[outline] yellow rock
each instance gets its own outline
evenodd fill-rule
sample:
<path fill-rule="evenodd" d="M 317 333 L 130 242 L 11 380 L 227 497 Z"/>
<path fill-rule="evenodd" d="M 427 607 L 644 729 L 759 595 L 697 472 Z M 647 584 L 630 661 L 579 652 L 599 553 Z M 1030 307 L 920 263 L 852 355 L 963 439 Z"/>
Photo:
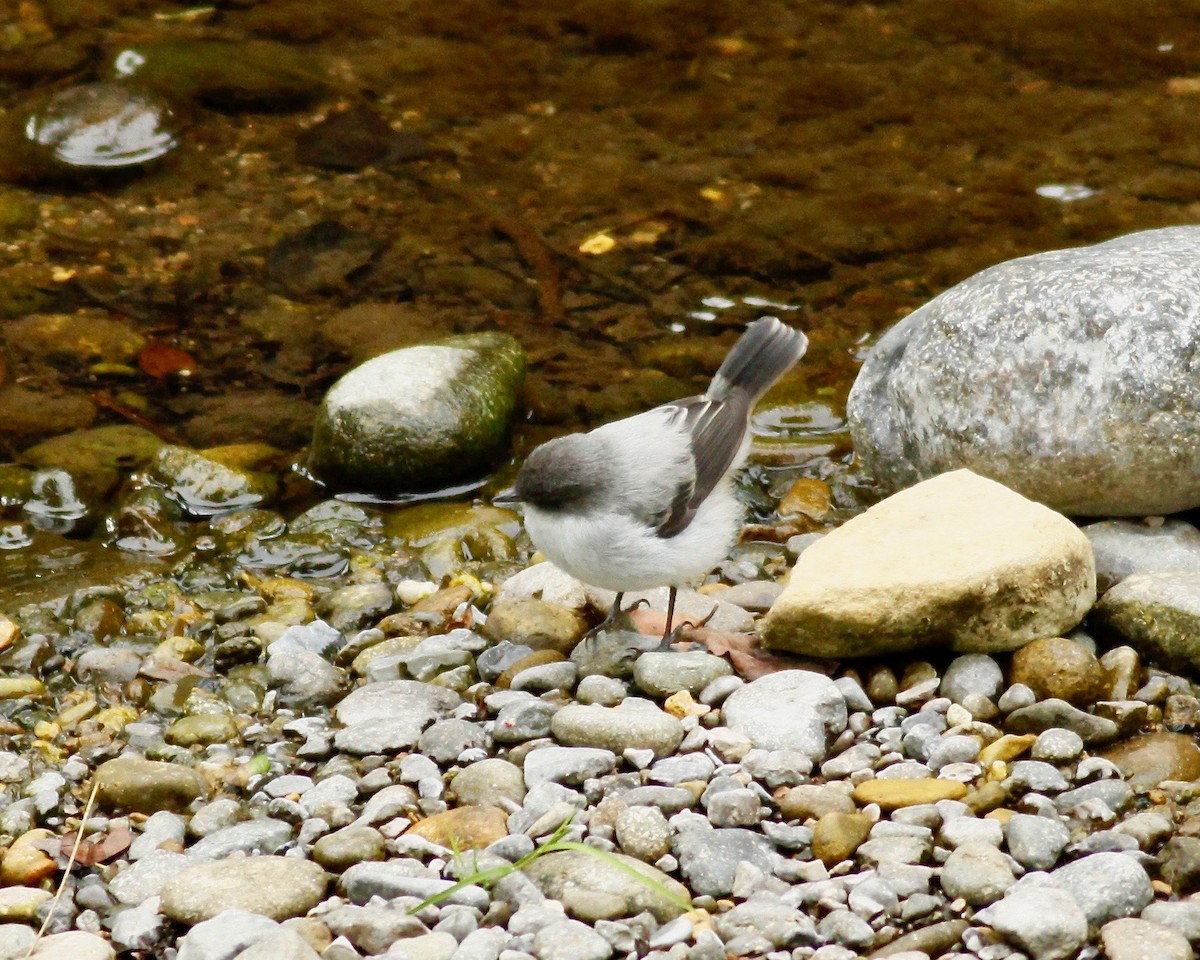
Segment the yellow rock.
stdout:
<path fill-rule="evenodd" d="M 119 732 L 127 724 L 135 721 L 139 715 L 137 710 L 128 706 L 111 706 L 97 713 L 93 719 L 97 725 L 111 732 Z"/>
<path fill-rule="evenodd" d="M 690 716 L 702 716 L 711 711 L 712 707 L 697 702 L 688 690 L 680 690 L 668 697 L 664 703 L 664 708 L 666 712 L 681 719 Z"/>
<path fill-rule="evenodd" d="M 1008 734 L 987 745 L 981 751 L 977 761 L 986 768 L 996 761 L 1009 762 L 1024 754 L 1036 740 L 1036 735 L 1032 734 L 1016 735 Z"/>
<path fill-rule="evenodd" d="M 873 823 L 870 817 L 861 813 L 830 812 L 822 816 L 813 827 L 812 840 L 811 844 L 813 855 L 828 867 L 852 857 L 857 849 L 869 836 Z"/>
<path fill-rule="evenodd" d="M 859 784 L 853 792 L 854 799 L 860 804 L 877 803 L 883 810 L 888 811 L 914 805 L 936 802 L 943 799 L 960 799 L 967 794 L 967 786 L 956 781 L 937 779 L 872 779 Z"/>
<path fill-rule="evenodd" d="M 167 638 L 158 645 L 155 650 L 155 655 L 190 663 L 198 659 L 205 651 L 204 645 L 187 636 L 176 635 Z"/>
<path fill-rule="evenodd" d="M 827 515 L 831 506 L 831 491 L 829 485 L 820 480 L 811 478 L 799 478 L 786 492 L 779 505 L 778 512 L 781 517 L 802 516 L 819 521 Z"/>
<path fill-rule="evenodd" d="M 52 876 L 56 869 L 54 861 L 41 846 L 52 841 L 54 835 L 50 830 L 39 828 L 27 832 L 16 839 L 5 854 L 0 865 L 0 884 L 18 886 L 33 886 Z"/>
<path fill-rule="evenodd" d="M 499 808 L 490 806 L 461 806 L 432 816 L 413 825 L 408 832 L 444 847 L 455 850 L 472 850 L 481 849 L 508 835 L 507 824 L 507 814 Z"/>
<path fill-rule="evenodd" d="M 62 710 L 57 719 L 58 725 L 62 728 L 69 728 L 93 715 L 97 711 L 98 706 L 95 700 L 89 698 Z"/>
<path fill-rule="evenodd" d="M 39 696 L 45 693 L 44 683 L 32 676 L 0 677 L 0 700 L 13 699 L 30 696 Z"/>

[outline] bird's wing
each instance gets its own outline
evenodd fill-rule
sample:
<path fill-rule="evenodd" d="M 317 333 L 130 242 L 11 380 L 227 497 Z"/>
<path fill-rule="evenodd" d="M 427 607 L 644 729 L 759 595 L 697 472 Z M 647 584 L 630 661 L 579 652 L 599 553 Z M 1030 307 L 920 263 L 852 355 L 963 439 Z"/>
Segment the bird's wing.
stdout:
<path fill-rule="evenodd" d="M 686 432 L 694 465 L 694 478 L 680 483 L 668 512 L 656 526 L 658 535 L 665 538 L 675 536 L 687 527 L 700 504 L 709 496 L 734 463 L 742 447 L 747 425 L 748 400 L 739 393 L 724 399 L 714 400 L 704 396 L 690 398 L 666 405 L 673 423 Z"/>

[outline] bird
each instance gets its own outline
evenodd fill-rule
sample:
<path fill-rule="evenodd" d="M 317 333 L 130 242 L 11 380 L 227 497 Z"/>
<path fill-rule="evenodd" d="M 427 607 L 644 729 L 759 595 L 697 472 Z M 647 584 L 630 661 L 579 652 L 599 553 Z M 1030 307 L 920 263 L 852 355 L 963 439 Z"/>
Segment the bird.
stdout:
<path fill-rule="evenodd" d="M 751 442 L 750 417 L 756 402 L 807 350 L 806 335 L 771 316 L 752 321 L 727 355 L 704 394 L 680 399 L 588 431 L 557 437 L 535 448 L 522 464 L 511 487 L 492 498 L 495 505 L 524 505 L 524 526 L 535 547 L 556 566 L 585 583 L 617 592 L 607 624 L 620 613 L 625 592 L 668 586 L 669 598 L 663 644 L 669 644 L 678 588 L 708 573 L 727 557 L 741 530 L 744 511 L 733 490 L 733 477 L 746 460 Z"/>

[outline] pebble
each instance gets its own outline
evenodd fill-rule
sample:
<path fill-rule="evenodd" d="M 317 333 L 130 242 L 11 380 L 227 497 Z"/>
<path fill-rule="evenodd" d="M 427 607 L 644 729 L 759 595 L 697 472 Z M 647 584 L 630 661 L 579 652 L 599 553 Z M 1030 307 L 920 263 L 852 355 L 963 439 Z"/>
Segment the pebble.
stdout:
<path fill-rule="evenodd" d="M 235 960 L 320 960 L 320 956 L 309 942 L 297 931 L 282 926 L 273 930 L 236 955 Z"/>
<path fill-rule="evenodd" d="M 1093 617 L 1100 628 L 1126 642 L 1145 658 L 1193 672 L 1200 663 L 1200 582 L 1200 572 L 1170 571 L 1135 574 L 1124 579 L 1105 594 L 1093 610 Z"/>
<path fill-rule="evenodd" d="M 1094 703 L 1106 696 L 1107 680 L 1105 672 L 1096 656 L 1083 645 L 1065 637 L 1042 637 L 1034 640 L 1015 652 L 1012 660 L 1011 681 L 1029 686 L 1040 700 L 1060 699 L 1076 705 Z"/>
<path fill-rule="evenodd" d="M 1082 530 L 1091 542 L 1096 560 L 1098 590 L 1103 593 L 1127 577 L 1142 573 L 1173 571 L 1200 572 L 1200 531 L 1184 520 L 1170 519 L 1158 525 L 1128 520 L 1106 520 L 1084 526 Z"/>
<path fill-rule="evenodd" d="M 634 664 L 633 679 L 638 688 L 648 696 L 664 699 L 677 691 L 686 690 L 697 696 L 712 683 L 719 679 L 733 674 L 733 669 L 726 659 L 701 651 L 680 653 L 668 652 L 648 652 L 641 655 Z"/>
<path fill-rule="evenodd" d="M 1166 780 L 1194 781 L 1200 778 L 1200 750 L 1192 736 L 1164 731 L 1158 731 L 1129 738 L 1103 751 L 1100 755 L 1116 764 L 1131 786 L 1137 789 L 1149 789 Z"/>
<path fill-rule="evenodd" d="M 932 803 L 946 799 L 958 800 L 966 796 L 967 790 L 964 784 L 949 780 L 900 778 L 866 780 L 856 786 L 853 793 L 854 799 L 861 804 L 878 804 L 883 810 L 888 811 L 915 805 Z"/>
<path fill-rule="evenodd" d="M 1061 699 L 1053 698 L 1014 709 L 1008 716 L 1006 727 L 1012 733 L 1038 733 L 1056 727 L 1061 727 L 1077 733 L 1087 745 L 1109 742 L 1117 737 L 1119 730 L 1116 722 L 1087 713 Z"/>
<path fill-rule="evenodd" d="M 195 771 L 177 764 L 151 760 L 133 755 L 127 755 L 107 761 L 96 769 L 96 778 L 98 783 L 97 802 L 102 807 L 152 814 L 160 810 L 180 810 L 204 794 L 203 778 Z"/>
<path fill-rule="evenodd" d="M 1139 914 L 1154 898 L 1153 888 L 1143 866 L 1133 857 L 1125 853 L 1103 852 L 1093 854 L 1059 867 L 1050 874 L 1055 883 L 1070 894 L 1083 910 L 1089 923 L 1094 926 L 1100 926 L 1110 920 Z"/>
<path fill-rule="evenodd" d="M 801 670 L 785 670 L 767 675 L 744 685 L 731 693 L 723 705 L 724 722 L 734 733 L 742 733 L 757 747 L 769 750 L 793 750 L 817 761 L 824 758 L 832 742 L 847 728 L 847 714 L 845 700 L 835 684 L 823 675 Z"/>
<path fill-rule="evenodd" d="M 1070 832 L 1064 824 L 1056 818 L 1023 814 L 1012 814 L 1005 827 L 1006 840 L 1010 853 L 1017 862 L 1027 869 L 1048 870 L 1054 866 L 1070 840 Z"/>
<path fill-rule="evenodd" d="M 544 895 L 568 903 L 574 916 L 582 920 L 617 919 L 647 911 L 662 922 L 672 919 L 683 911 L 677 900 L 688 902 L 691 896 L 684 886 L 661 871 L 632 857 L 615 854 L 621 867 L 574 850 L 543 855 L 526 866 L 523 871 Z M 655 885 L 638 882 L 637 874 L 648 877 Z M 662 889 L 671 894 L 674 900 L 662 895 Z"/>
<path fill-rule="evenodd" d="M 188 868 L 168 880 L 162 889 L 162 910 L 171 919 L 190 926 L 209 919 L 226 910 L 243 910 L 277 919 L 303 915 L 322 900 L 328 877 L 320 865 L 295 857 L 259 856 L 202 862 Z"/>
<path fill-rule="evenodd" d="M 314 861 L 331 872 L 339 873 L 358 862 L 377 861 L 387 859 L 386 840 L 378 830 L 364 826 L 351 826 L 320 837 L 314 845 L 312 853 Z"/>
<path fill-rule="evenodd" d="M 1141 918 L 1159 925 L 1176 931 L 1192 944 L 1200 942 L 1200 902 L 1176 900 L 1172 901 L 1156 901 L 1146 906 L 1141 914 Z"/>
<path fill-rule="evenodd" d="M 1101 928 L 1100 935 L 1106 957 L 1110 960 L 1191 960 L 1194 954 L 1188 940 L 1179 932 L 1144 919 L 1130 917 L 1110 921 Z"/>
<path fill-rule="evenodd" d="M 989 843 L 973 840 L 962 844 L 952 851 L 943 866 L 941 880 L 943 890 L 952 899 L 961 898 L 974 907 L 982 906 L 995 902 L 1012 886 L 1016 879 L 1007 857 L 995 846 Z"/>
<path fill-rule="evenodd" d="M 180 942 L 178 960 L 214 960 L 234 957 L 240 952 L 278 929 L 276 921 L 257 913 L 235 908 L 218 911 L 213 917 L 196 922 Z"/>
<path fill-rule="evenodd" d="M 672 843 L 673 851 L 678 858 L 681 871 L 694 893 L 716 897 L 727 896 L 731 893 L 738 864 L 743 862 L 750 863 L 766 874 L 773 873 L 780 859 L 772 844 L 759 834 L 745 829 L 726 828 L 713 830 L 697 829 L 676 834 Z"/>
<path fill-rule="evenodd" d="M 611 751 L 621 751 L 630 747 L 653 750 L 655 757 L 663 757 L 673 752 L 683 738 L 684 730 L 681 722 L 652 703 L 629 698 L 616 708 L 597 705 L 568 704 L 557 711 L 551 721 L 551 732 L 558 741 L 570 746 L 599 748 Z"/>
<path fill-rule="evenodd" d="M 1030 752 L 1033 759 L 1053 763 L 1065 763 L 1076 759 L 1083 751 L 1084 746 L 1082 738 L 1076 732 L 1060 728 L 1050 728 L 1037 735 L 1037 739 L 1033 742 Z"/>
<path fill-rule="evenodd" d="M 113 960 L 116 955 L 112 947 L 105 939 L 92 933 L 77 930 L 47 935 L 39 940 L 33 950 L 26 955 L 32 960 Z"/>
<path fill-rule="evenodd" d="M 1002 692 L 1004 679 L 1003 673 L 994 659 L 986 654 L 963 654 L 951 661 L 941 678 L 939 689 L 940 694 L 961 705 L 969 696 L 980 696 L 993 700 Z"/>
<path fill-rule="evenodd" d="M 812 851 L 814 856 L 828 866 L 850 859 L 861 845 L 867 840 L 873 824 L 871 818 L 862 813 L 837 811 L 830 811 L 821 816 L 814 826 L 812 833 Z"/>
<path fill-rule="evenodd" d="M 612 770 L 618 761 L 616 755 L 609 750 L 586 747 L 559 747 L 549 746 L 531 751 L 526 755 L 523 767 L 524 780 L 527 787 L 532 788 L 549 781 L 579 785 L 591 778 L 600 776 Z"/>
<path fill-rule="evenodd" d="M 341 700 L 335 708 L 335 715 L 346 726 L 335 735 L 335 745 L 349 752 L 365 754 L 393 750 L 410 749 L 415 746 L 423 729 L 435 720 L 447 715 L 461 703 L 461 698 L 452 691 L 415 681 L 396 680 L 373 683 L 360 687 Z"/>
<path fill-rule="evenodd" d="M 993 928 L 1006 939 L 1035 960 L 1064 960 L 1075 956 L 1088 938 L 1088 917 L 1072 895 L 1065 890 L 1051 884 L 1022 883 L 1012 887 L 1004 897 L 976 914 L 976 920 Z"/>

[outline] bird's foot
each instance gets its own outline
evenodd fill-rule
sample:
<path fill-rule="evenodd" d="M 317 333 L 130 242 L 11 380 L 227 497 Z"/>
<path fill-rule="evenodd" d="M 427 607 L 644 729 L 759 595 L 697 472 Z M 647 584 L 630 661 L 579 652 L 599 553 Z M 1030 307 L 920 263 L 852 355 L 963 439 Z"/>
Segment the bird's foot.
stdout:
<path fill-rule="evenodd" d="M 667 651 L 672 649 L 673 644 L 683 642 L 682 634 L 687 630 L 703 628 L 711 621 L 717 612 L 718 606 L 714 605 L 710 612 L 698 622 L 684 620 L 673 629 L 664 632 L 659 650 Z"/>

